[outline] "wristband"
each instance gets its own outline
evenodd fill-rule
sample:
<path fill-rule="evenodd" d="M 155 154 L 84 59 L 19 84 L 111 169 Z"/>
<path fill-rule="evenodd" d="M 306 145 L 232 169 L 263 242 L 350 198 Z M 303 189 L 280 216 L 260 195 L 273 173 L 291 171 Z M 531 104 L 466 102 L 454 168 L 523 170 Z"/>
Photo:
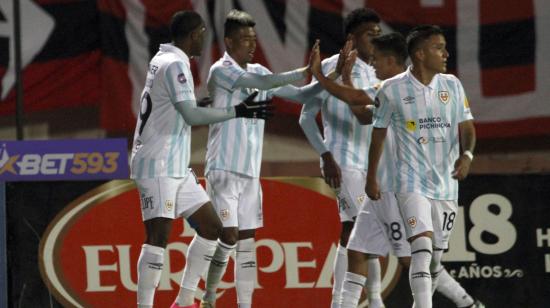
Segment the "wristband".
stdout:
<path fill-rule="evenodd" d="M 467 150 L 468 151 L 464 151 L 463 154 L 464 155 L 466 155 L 470 160 L 471 161 L 472 161 L 474 156 L 473 155 L 471 151 Z"/>

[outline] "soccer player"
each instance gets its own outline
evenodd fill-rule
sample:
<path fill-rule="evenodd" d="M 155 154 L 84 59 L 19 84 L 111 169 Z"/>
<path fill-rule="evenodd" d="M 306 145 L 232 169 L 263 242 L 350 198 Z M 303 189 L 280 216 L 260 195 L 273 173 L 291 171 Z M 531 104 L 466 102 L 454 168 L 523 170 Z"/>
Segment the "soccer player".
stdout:
<path fill-rule="evenodd" d="M 367 179 L 367 195 L 373 200 L 381 200 L 381 192 L 377 177 L 377 171 L 383 149 L 387 129 L 390 125 L 395 139 L 396 167 L 394 186 L 401 216 L 405 224 L 406 235 L 411 247 L 411 258 L 409 272 L 409 280 L 416 308 L 432 308 L 432 277 L 436 279 L 442 270 L 441 259 L 443 250 L 447 248 L 449 238 L 457 212 L 458 180 L 464 179 L 468 174 L 475 144 L 475 130 L 472 116 L 464 90 L 459 80 L 454 75 L 446 74 L 446 62 L 449 56 L 444 35 L 438 26 L 421 26 L 413 29 L 407 37 L 407 48 L 412 64 L 407 71 L 385 81 L 375 99 L 380 104 L 374 116 L 374 126 L 369 154 L 369 167 Z"/>
<path fill-rule="evenodd" d="M 380 164 L 377 175 L 380 184 L 381 196 L 380 200 L 373 201 L 366 199 L 356 221 L 348 243 L 348 269 L 343 285 L 342 308 L 357 306 L 362 288 L 355 283 L 364 284 L 365 279 L 380 279 L 380 277 L 368 277 L 368 265 L 378 261 L 378 256 L 386 256 L 391 249 L 403 267 L 409 268 L 410 260 L 410 247 L 403 234 L 404 228 L 392 187 L 392 181 L 394 166 L 393 136 L 390 129 L 388 129 Z M 318 66 L 318 53 L 314 49 L 312 57 L 311 71 L 327 91 L 350 105 L 364 105 L 363 111 L 354 113 L 362 124 L 371 124 L 373 114 L 374 98 L 377 86 L 365 89 L 354 89 L 350 79 L 351 67 L 355 54 L 349 55 L 342 72 L 342 78 L 344 85 L 338 84 L 324 77 Z M 405 71 L 405 63 L 407 56 L 406 41 L 400 33 L 391 33 L 373 39 L 373 65 L 378 79 L 385 80 Z M 447 271 L 443 268 L 438 277 L 436 289 L 455 303 L 459 307 L 483 307 L 482 303 L 473 299 Z M 377 308 L 379 303 L 370 303 L 368 307 Z"/>
<path fill-rule="evenodd" d="M 257 229 L 263 226 L 262 203 L 262 192 L 259 179 L 263 144 L 264 120 L 235 119 L 210 126 L 205 170 L 207 181 L 207 189 L 223 225 L 223 230 L 206 279 L 206 291 L 201 302 L 201 307 L 215 307 L 217 287 L 225 271 L 230 256 L 236 249 L 235 279 L 238 307 L 243 308 L 251 307 L 257 273 L 256 264 L 255 235 Z M 260 89 L 258 98 L 265 99 L 277 96 L 302 101 L 322 90 L 321 85 L 310 85 L 300 88 L 287 84 L 305 78 L 309 73 L 308 67 L 278 74 L 273 74 L 262 65 L 251 63 L 256 47 L 255 21 L 248 13 L 232 9 L 228 14 L 224 26 L 224 40 L 227 52 L 211 67 L 208 79 L 208 88 L 214 107 L 228 108 L 248 96 L 252 89 Z"/>
<path fill-rule="evenodd" d="M 347 267 L 347 253 L 345 248 L 362 200 L 366 197 L 364 189 L 368 163 L 367 158 L 367 151 L 370 138 L 371 126 L 362 126 L 354 116 L 354 110 L 343 103 L 337 98 L 324 91 L 304 106 L 299 120 L 306 137 L 321 157 L 321 171 L 326 183 L 334 189 L 337 195 L 340 219 L 342 223 L 342 229 L 334 265 L 334 280 L 332 292 L 332 307 L 338 307 L 340 300 L 339 296 L 342 283 Z M 357 52 L 358 58 L 353 68 L 352 79 L 354 85 L 359 88 L 365 88 L 376 84 L 380 81 L 375 77 L 374 70 L 370 64 L 372 53 L 371 39 L 379 35 L 381 31 L 379 24 L 380 18 L 376 12 L 368 8 L 362 8 L 352 11 L 344 20 L 344 33 Z M 323 61 L 322 70 L 326 73 L 336 66 L 339 55 L 335 55 Z M 368 285 L 369 297 L 375 300 L 380 297 L 380 286 Z M 320 133 L 315 118 L 321 109 L 324 129 L 324 140 Z M 372 274 L 380 273 L 380 267 L 376 268 L 373 264 Z"/>
<path fill-rule="evenodd" d="M 138 261 L 138 283 L 137 296 L 138 308 L 153 307 L 155 289 L 158 285 L 164 261 L 164 253 L 173 220 L 181 215 L 189 220 L 197 232 L 188 249 L 185 268 L 178 297 L 172 307 L 197 307 L 194 303 L 194 294 L 201 275 L 205 272 L 217 245 L 216 241 L 221 231 L 221 224 L 207 195 L 188 166 L 190 155 L 191 125 L 209 124 L 240 117 L 263 119 L 271 115 L 270 106 L 265 102 L 251 102 L 255 95 L 249 97 L 237 106 L 216 109 L 196 107 L 193 79 L 188 58 L 201 55 L 205 25 L 200 15 L 191 11 L 180 11 L 173 16 L 170 27 L 172 40 L 172 44 L 162 44 L 158 52 L 150 62 L 145 85 L 141 98 L 141 109 L 135 130 L 131 161 L 131 177 L 135 182 L 140 194 L 142 215 L 145 227 L 146 237 Z"/>

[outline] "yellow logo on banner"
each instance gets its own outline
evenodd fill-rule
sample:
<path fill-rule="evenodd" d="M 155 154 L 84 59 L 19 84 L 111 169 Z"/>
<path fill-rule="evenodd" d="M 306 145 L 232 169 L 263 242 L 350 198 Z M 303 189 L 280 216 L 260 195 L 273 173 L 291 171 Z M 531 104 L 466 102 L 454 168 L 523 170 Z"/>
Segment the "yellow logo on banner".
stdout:
<path fill-rule="evenodd" d="M 411 132 L 415 131 L 416 129 L 416 121 L 412 120 L 407 120 L 406 123 L 406 129 Z"/>

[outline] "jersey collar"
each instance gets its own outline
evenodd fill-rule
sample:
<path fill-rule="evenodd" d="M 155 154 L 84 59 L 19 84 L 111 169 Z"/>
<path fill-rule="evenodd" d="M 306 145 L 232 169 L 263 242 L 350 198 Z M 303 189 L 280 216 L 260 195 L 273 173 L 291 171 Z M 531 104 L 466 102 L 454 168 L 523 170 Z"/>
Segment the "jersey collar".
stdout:
<path fill-rule="evenodd" d="M 175 46 L 171 43 L 166 43 L 168 44 L 161 44 L 159 48 L 160 51 L 163 52 L 167 52 L 176 54 L 177 56 L 183 60 L 188 64 L 190 63 L 189 58 L 185 53 L 184 51 L 183 51 L 179 48 Z"/>
<path fill-rule="evenodd" d="M 412 70 L 412 66 L 408 66 L 406 73 L 408 77 L 416 88 L 420 90 L 426 88 L 430 90 L 434 90 L 436 87 L 438 82 L 439 76 L 439 74 L 435 74 L 431 81 L 428 85 L 425 85 L 418 80 L 412 73 L 411 68 Z"/>
<path fill-rule="evenodd" d="M 223 61 L 225 64 L 225 61 L 229 61 L 234 67 L 241 70 L 245 70 L 226 52 L 224 52 Z M 248 65 L 247 66 L 248 68 Z"/>

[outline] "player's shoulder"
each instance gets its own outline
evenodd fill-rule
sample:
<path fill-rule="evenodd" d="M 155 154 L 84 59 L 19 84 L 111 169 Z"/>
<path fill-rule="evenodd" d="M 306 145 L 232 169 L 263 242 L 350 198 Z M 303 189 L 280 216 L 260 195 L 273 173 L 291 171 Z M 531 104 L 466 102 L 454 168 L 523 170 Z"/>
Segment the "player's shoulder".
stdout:
<path fill-rule="evenodd" d="M 336 54 L 322 60 L 322 62 L 321 62 L 323 67 L 334 66 L 335 66 L 338 61 L 339 55 L 340 54 Z"/>
<path fill-rule="evenodd" d="M 257 63 L 249 63 L 248 65 L 247 63 L 248 69 L 248 71 L 254 72 L 255 73 L 264 75 L 267 74 L 271 74 L 271 71 L 266 67 L 261 64 Z"/>
<path fill-rule="evenodd" d="M 440 73 L 439 76 L 442 80 L 449 81 L 457 83 L 460 83 L 459 78 L 452 74 L 446 74 Z"/>
<path fill-rule="evenodd" d="M 393 87 L 400 86 L 408 82 L 408 77 L 407 72 L 403 72 L 385 80 L 380 84 L 380 90 L 385 90 Z"/>

